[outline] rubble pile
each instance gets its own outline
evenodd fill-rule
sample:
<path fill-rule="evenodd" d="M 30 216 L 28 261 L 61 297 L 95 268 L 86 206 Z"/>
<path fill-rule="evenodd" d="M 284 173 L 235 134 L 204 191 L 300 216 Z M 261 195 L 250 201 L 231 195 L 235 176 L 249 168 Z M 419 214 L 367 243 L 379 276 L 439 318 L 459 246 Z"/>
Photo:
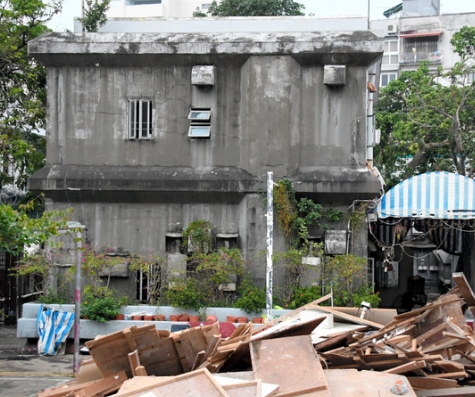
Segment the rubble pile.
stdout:
<path fill-rule="evenodd" d="M 73 382 L 40 392 L 39 397 L 140 396 L 146 397 L 161 396 L 286 396 L 328 397 L 333 396 L 462 396 L 475 395 L 475 339 L 473 330 L 467 325 L 463 312 L 467 308 L 475 313 L 475 297 L 462 273 L 454 273 L 453 277 L 457 286 L 431 303 L 403 314 L 397 314 L 384 324 L 370 320 L 371 313 L 362 318 L 350 314 L 342 308 L 320 306 L 329 296 L 324 297 L 257 328 L 252 324 L 238 324 L 227 338 L 222 337 L 222 323 L 203 325 L 175 332 L 157 330 L 153 324 L 138 327 L 134 326 L 112 334 L 99 337 L 85 343 L 92 357 L 82 362 L 77 377 Z M 334 316 L 341 327 L 331 327 L 327 321 Z"/>

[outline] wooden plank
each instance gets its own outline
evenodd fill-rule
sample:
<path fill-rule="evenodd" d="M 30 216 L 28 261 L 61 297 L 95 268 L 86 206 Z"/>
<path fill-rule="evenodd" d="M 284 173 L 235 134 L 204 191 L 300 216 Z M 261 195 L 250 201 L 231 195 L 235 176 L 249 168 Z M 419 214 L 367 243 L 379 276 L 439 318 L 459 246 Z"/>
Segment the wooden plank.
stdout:
<path fill-rule="evenodd" d="M 278 324 L 271 328 L 259 333 L 251 335 L 251 341 L 263 339 L 269 339 L 287 337 L 303 335 L 308 335 L 321 323 L 325 320 L 325 316 L 304 321 L 299 321 L 286 323 L 286 322 Z"/>
<path fill-rule="evenodd" d="M 259 379 L 254 381 L 254 375 L 252 371 L 247 371 L 244 373 L 223 373 L 213 374 L 214 377 L 219 384 L 229 393 L 227 386 L 257 381 L 260 388 L 261 397 L 269 397 L 274 395 L 279 387 L 279 385 L 271 384 L 263 382 Z M 248 376 L 250 373 L 250 377 Z M 236 377 L 232 376 L 238 376 Z"/>
<path fill-rule="evenodd" d="M 404 376 L 372 371 L 360 371 L 348 369 L 344 370 L 332 369 L 323 371 L 328 381 L 329 387 L 334 397 L 341 397 L 345 396 L 350 397 L 394 397 L 397 395 L 391 392 L 391 387 L 395 386 L 396 382 L 407 379 Z M 407 384 L 407 391 L 403 397 L 415 397 L 416 395 L 408 381 Z"/>
<path fill-rule="evenodd" d="M 139 346 L 139 352 L 140 362 L 145 368 L 148 374 L 149 375 L 164 376 L 178 375 L 184 373 L 174 341 L 172 337 L 162 338 L 157 341 L 154 346 Z"/>
<path fill-rule="evenodd" d="M 63 397 L 67 395 L 73 395 L 77 391 L 92 384 L 98 380 L 93 380 L 95 381 L 86 382 L 78 384 L 75 384 L 74 381 L 59 385 L 59 386 L 44 390 L 38 393 L 38 397 Z"/>
<path fill-rule="evenodd" d="M 281 397 L 303 395 L 306 393 L 318 391 L 328 391 L 328 396 L 331 396 L 326 379 L 317 354 L 313 346 L 309 335 L 298 336 L 264 340 L 257 340 L 250 343 L 252 366 L 256 377 L 267 383 L 279 384 L 280 386 L 275 396 Z"/>
<path fill-rule="evenodd" d="M 406 377 L 413 388 L 428 390 L 440 389 L 456 387 L 458 386 L 458 381 L 451 379 L 437 379 L 433 378 L 415 377 Z"/>
<path fill-rule="evenodd" d="M 332 307 L 322 306 L 318 306 L 318 310 L 327 313 L 332 313 L 336 319 L 342 319 L 351 322 L 355 324 L 368 326 L 375 329 L 381 329 L 384 325 L 369 320 L 360 318 L 344 312 L 338 310 Z"/>
<path fill-rule="evenodd" d="M 426 368 L 427 364 L 424 360 L 420 360 L 418 361 L 414 361 L 407 363 L 401 365 L 384 371 L 383 372 L 391 374 L 401 374 L 409 372 L 411 372 L 417 369 Z"/>
<path fill-rule="evenodd" d="M 128 356 L 129 361 L 131 369 L 132 375 L 135 376 L 137 375 L 136 370 L 136 368 L 140 366 L 140 361 L 139 357 L 138 352 L 137 350 L 133 350 L 135 351 L 129 353 Z"/>
<path fill-rule="evenodd" d="M 94 383 L 76 391 L 74 395 L 76 397 L 91 397 L 100 396 L 100 397 L 111 394 L 119 389 L 122 384 L 128 378 L 124 370 L 119 373 L 100 380 L 95 381 Z"/>
<path fill-rule="evenodd" d="M 202 369 L 173 377 L 170 377 L 156 384 L 142 386 L 138 383 L 136 388 L 124 392 L 120 392 L 114 395 L 114 397 L 136 397 L 145 396 L 149 397 L 172 396 L 214 397 L 227 397 L 227 393 L 217 382 L 207 369 Z"/>
<path fill-rule="evenodd" d="M 262 397 L 261 390 L 261 380 L 255 380 L 246 382 L 230 384 L 226 385 L 222 385 L 223 389 L 225 390 L 229 397 Z"/>
<path fill-rule="evenodd" d="M 475 386 L 466 386 L 462 387 L 458 387 L 434 390 L 419 390 L 415 392 L 417 397 L 471 397 L 475 396 Z"/>
<path fill-rule="evenodd" d="M 468 282 L 463 272 L 457 272 L 452 274 L 452 277 L 458 288 L 461 295 L 469 307 L 470 306 L 475 306 L 475 295 Z"/>
<path fill-rule="evenodd" d="M 306 310 L 308 308 L 315 308 L 321 303 L 331 299 L 332 295 L 331 293 L 320 298 L 290 312 L 278 317 L 277 319 L 274 319 L 265 323 L 265 325 L 261 327 L 253 333 L 256 335 L 261 332 L 269 328 L 274 326 L 276 324 L 281 323 L 293 317 L 294 317 L 302 311 Z"/>
<path fill-rule="evenodd" d="M 193 366 L 197 354 L 201 351 L 206 351 L 208 346 L 207 341 L 200 327 L 196 327 L 181 331 L 180 333 L 173 333 L 172 336 L 184 372 L 189 372 Z"/>

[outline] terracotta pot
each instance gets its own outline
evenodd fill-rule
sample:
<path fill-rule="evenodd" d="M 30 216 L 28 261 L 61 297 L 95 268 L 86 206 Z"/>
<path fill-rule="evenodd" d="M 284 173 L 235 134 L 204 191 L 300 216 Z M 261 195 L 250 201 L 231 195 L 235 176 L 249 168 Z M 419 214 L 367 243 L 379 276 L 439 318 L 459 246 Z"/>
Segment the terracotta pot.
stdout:
<path fill-rule="evenodd" d="M 248 321 L 248 317 L 244 316 L 238 316 L 237 319 L 237 323 L 247 323 Z"/>
<path fill-rule="evenodd" d="M 116 320 L 123 320 L 125 319 L 125 315 L 123 314 L 119 314 L 116 316 Z"/>
<path fill-rule="evenodd" d="M 141 315 L 134 315 L 133 317 L 132 315 L 132 320 L 137 321 L 141 321 L 143 318 L 143 316 Z"/>
<path fill-rule="evenodd" d="M 214 315 L 211 314 L 207 316 L 206 321 L 207 322 L 211 322 L 213 323 L 218 321 L 217 317 Z"/>
<path fill-rule="evenodd" d="M 192 315 L 190 316 L 189 317 L 189 322 L 198 322 L 200 321 L 200 317 L 196 315 Z"/>
<path fill-rule="evenodd" d="M 179 316 L 177 315 L 170 315 L 169 317 L 170 321 L 179 321 Z"/>
<path fill-rule="evenodd" d="M 252 318 L 252 322 L 255 323 L 259 324 L 263 323 L 263 318 L 261 317 L 255 317 L 257 318 Z"/>
<path fill-rule="evenodd" d="M 154 318 L 153 315 L 145 315 L 143 319 L 145 320 L 143 321 L 153 321 Z"/>
<path fill-rule="evenodd" d="M 189 315 L 185 313 L 186 314 L 180 314 L 178 317 L 178 321 L 187 322 L 189 321 Z"/>
<path fill-rule="evenodd" d="M 154 315 L 154 320 L 157 321 L 164 321 L 165 319 L 165 315 L 163 314 L 158 314 Z"/>
<path fill-rule="evenodd" d="M 237 317 L 235 316 L 226 316 L 226 322 L 236 323 L 237 321 Z"/>

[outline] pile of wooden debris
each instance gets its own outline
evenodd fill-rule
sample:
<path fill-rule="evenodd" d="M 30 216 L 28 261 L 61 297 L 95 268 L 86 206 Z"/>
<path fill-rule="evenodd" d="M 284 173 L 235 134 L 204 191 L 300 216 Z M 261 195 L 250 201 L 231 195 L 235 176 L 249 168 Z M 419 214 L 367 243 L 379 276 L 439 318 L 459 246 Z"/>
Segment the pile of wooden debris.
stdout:
<path fill-rule="evenodd" d="M 304 306 L 258 328 L 250 324 L 239 324 L 228 338 L 221 338 L 220 323 L 204 325 L 175 332 L 157 330 L 153 324 L 130 328 L 86 342 L 91 358 L 82 362 L 76 379 L 71 383 L 42 391 L 38 397 L 139 396 L 260 396 L 306 396 L 310 397 L 351 396 L 475 396 L 475 356 L 471 355 L 475 348 L 474 332 L 466 323 L 463 311 L 467 308 L 475 313 L 475 297 L 462 272 L 453 274 L 457 286 L 435 301 L 415 310 L 394 316 L 387 321 L 378 322 L 356 316 L 341 308 L 321 306 L 328 296 Z M 334 317 L 342 328 L 328 326 Z"/>

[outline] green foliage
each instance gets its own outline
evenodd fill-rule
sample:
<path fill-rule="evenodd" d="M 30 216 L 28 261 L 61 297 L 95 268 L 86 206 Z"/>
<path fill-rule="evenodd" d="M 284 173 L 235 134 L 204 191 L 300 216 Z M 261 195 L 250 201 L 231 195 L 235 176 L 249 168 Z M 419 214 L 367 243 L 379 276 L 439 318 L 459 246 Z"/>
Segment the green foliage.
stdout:
<path fill-rule="evenodd" d="M 221 2 L 213 1 L 207 13 L 213 16 L 270 16 L 293 15 L 305 15 L 302 11 L 305 7 L 305 6 L 292 0 L 222 0 Z"/>
<path fill-rule="evenodd" d="M 61 10 L 61 0 L 53 0 L 46 3 L 39 0 L 2 0 L 0 10 L 0 112 L 2 116 L 0 120 L 0 188 L 8 184 L 12 184 L 21 188 L 25 187 L 28 176 L 43 166 L 45 142 L 44 137 L 35 134 L 45 127 L 46 103 L 46 75 L 45 68 L 28 55 L 28 42 L 47 32 L 46 23 L 57 13 Z"/>
<path fill-rule="evenodd" d="M 46 293 L 45 293 L 38 298 L 38 302 L 45 304 L 64 304 L 71 303 L 71 300 L 65 295 L 63 290 L 59 290 L 57 291 L 50 287 L 50 288 L 47 289 Z"/>
<path fill-rule="evenodd" d="M 431 171 L 447 171 L 469 176 L 473 176 L 475 157 L 473 142 L 475 138 L 475 84 L 467 82 L 467 74 L 473 71 L 475 36 L 475 27 L 465 27 L 453 35 L 452 43 L 455 51 L 462 58 L 448 71 L 443 73 L 441 68 L 434 72 L 430 70 L 428 64 L 423 62 L 415 72 L 403 72 L 397 80 L 393 81 L 381 91 L 378 102 L 375 107 L 377 128 L 381 129 L 381 142 L 375 151 L 375 164 L 382 164 L 382 174 L 389 188 L 401 181 L 415 175 Z"/>
<path fill-rule="evenodd" d="M 464 26 L 459 31 L 454 33 L 450 42 L 454 47 L 454 52 L 459 55 L 462 60 L 475 56 L 475 27 Z"/>
<path fill-rule="evenodd" d="M 202 307 L 206 307 L 206 297 L 199 285 L 199 281 L 190 277 L 185 279 L 176 278 L 171 281 L 171 287 L 165 289 L 164 294 L 168 302 L 174 307 L 179 307 L 184 309 L 191 308 L 198 310 Z"/>
<path fill-rule="evenodd" d="M 352 295 L 353 305 L 355 307 L 360 307 L 362 302 L 365 301 L 371 304 L 371 307 L 374 308 L 378 307 L 381 300 L 379 294 L 374 292 L 374 287 L 365 285 L 356 290 Z"/>
<path fill-rule="evenodd" d="M 90 32 L 97 32 L 99 28 L 105 24 L 107 20 L 106 13 L 110 6 L 110 0 L 85 0 L 86 6 L 84 10 L 84 18 L 78 18 L 81 22 L 85 31 Z"/>
<path fill-rule="evenodd" d="M 44 243 L 53 236 L 58 235 L 60 229 L 65 229 L 67 221 L 72 209 L 61 211 L 57 210 L 53 211 L 44 212 L 40 218 L 30 218 L 28 214 L 29 210 L 34 207 L 34 202 L 32 200 L 26 204 L 21 206 L 17 209 L 5 204 L 0 204 L 0 249 L 16 255 L 23 253 L 24 246 L 30 246 L 36 244 L 40 245 Z"/>
<path fill-rule="evenodd" d="M 245 311 L 248 313 L 259 313 L 266 308 L 266 290 L 255 285 L 253 281 L 247 276 L 241 283 L 238 289 L 239 298 L 236 300 L 235 307 Z"/>
<path fill-rule="evenodd" d="M 367 262 L 365 258 L 350 254 L 346 255 L 335 255 L 329 262 L 325 264 L 324 271 L 324 279 L 325 293 L 333 292 L 333 301 L 335 306 L 357 306 L 361 303 L 359 297 L 364 297 L 372 299 L 367 292 L 372 290 L 367 284 L 366 280 Z"/>
<path fill-rule="evenodd" d="M 212 232 L 213 226 L 209 221 L 203 220 L 195 220 L 183 231 L 182 236 L 183 240 L 182 245 L 185 250 L 193 251 L 195 253 L 206 253 L 211 250 L 212 242 Z"/>
<path fill-rule="evenodd" d="M 277 220 L 280 229 L 285 237 L 289 239 L 291 246 L 308 245 L 308 240 L 309 228 L 314 225 L 326 228 L 326 224 L 321 224 L 322 219 L 325 218 L 333 221 L 342 219 L 343 215 L 340 211 L 330 208 L 324 212 L 321 205 L 308 198 L 304 197 L 297 199 L 296 194 L 291 182 L 287 180 L 283 180 L 276 183 L 273 190 L 273 199 L 277 214 Z"/>
<path fill-rule="evenodd" d="M 308 286 L 304 287 L 296 288 L 293 290 L 292 297 L 289 307 L 291 309 L 296 309 L 316 300 L 321 298 L 321 288 L 317 286 Z"/>
<path fill-rule="evenodd" d="M 81 308 L 81 315 L 85 317 L 89 320 L 96 321 L 102 323 L 115 319 L 120 312 L 120 302 L 114 295 L 114 291 L 107 287 L 102 287 L 86 286 L 84 290 Z"/>
<path fill-rule="evenodd" d="M 186 307 L 211 307 L 220 305 L 228 299 L 225 292 L 220 288 L 220 284 L 225 284 L 231 282 L 230 277 L 231 274 L 238 276 L 242 275 L 244 271 L 244 262 L 239 249 L 232 249 L 223 248 L 209 253 L 193 253 L 189 259 L 189 270 L 184 274 L 171 278 L 172 288 L 165 290 L 164 295 L 169 303 L 173 306 L 179 306 L 179 301 L 189 306 Z"/>

